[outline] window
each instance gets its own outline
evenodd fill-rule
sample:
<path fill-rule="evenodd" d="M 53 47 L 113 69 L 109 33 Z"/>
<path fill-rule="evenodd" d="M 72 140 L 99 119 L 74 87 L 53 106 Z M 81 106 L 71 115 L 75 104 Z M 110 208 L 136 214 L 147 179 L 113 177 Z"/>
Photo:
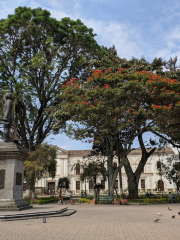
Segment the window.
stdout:
<path fill-rule="evenodd" d="M 141 189 L 145 189 L 145 179 L 141 179 Z"/>
<path fill-rule="evenodd" d="M 78 162 L 76 165 L 76 175 L 80 175 L 80 164 Z"/>
<path fill-rule="evenodd" d="M 118 180 L 115 180 L 115 184 L 114 185 L 115 189 L 118 189 Z"/>
<path fill-rule="evenodd" d="M 115 171 L 117 167 L 117 163 L 115 161 L 113 164 L 113 170 Z"/>
<path fill-rule="evenodd" d="M 91 179 L 89 182 L 89 189 L 93 189 L 93 181 Z"/>
<path fill-rule="evenodd" d="M 158 190 L 160 191 L 164 191 L 164 182 L 161 180 L 159 180 L 158 183 Z"/>
<path fill-rule="evenodd" d="M 80 190 L 80 181 L 76 181 L 76 190 Z"/>
<path fill-rule="evenodd" d="M 159 160 L 157 163 L 157 170 L 160 170 L 161 168 L 161 162 Z"/>
<path fill-rule="evenodd" d="M 117 163 L 115 161 L 113 164 L 113 168 L 117 168 Z"/>
<path fill-rule="evenodd" d="M 104 163 L 99 164 L 101 165 L 101 168 L 104 168 Z"/>
<path fill-rule="evenodd" d="M 101 180 L 102 189 L 105 189 L 105 181 Z"/>

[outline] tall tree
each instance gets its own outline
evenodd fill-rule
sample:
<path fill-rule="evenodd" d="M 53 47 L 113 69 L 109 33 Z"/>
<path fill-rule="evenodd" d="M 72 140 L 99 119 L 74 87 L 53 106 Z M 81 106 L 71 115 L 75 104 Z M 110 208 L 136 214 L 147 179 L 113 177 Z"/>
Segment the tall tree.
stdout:
<path fill-rule="evenodd" d="M 64 104 L 56 107 L 54 115 L 58 123 L 55 128 L 62 127 L 61 114 L 62 114 L 73 121 L 68 132 L 77 139 L 83 139 L 94 138 L 94 142 L 105 145 L 104 149 L 106 152 L 109 173 L 110 195 L 113 196 L 114 192 L 114 183 L 119 169 L 123 164 L 128 178 L 128 182 L 129 198 L 138 198 L 138 185 L 141 173 L 150 155 L 157 149 L 154 147 L 148 151 L 143 140 L 143 134 L 149 131 L 163 137 L 160 131 L 160 128 L 156 130 L 157 120 L 160 114 L 156 111 L 161 101 L 161 108 L 165 112 L 169 109 L 162 105 L 174 101 L 174 105 L 178 108 L 180 98 L 179 94 L 180 90 L 180 82 L 169 79 L 165 79 L 158 75 L 151 72 L 144 71 L 132 72 L 127 69 L 120 68 L 117 72 L 110 69 L 104 70 L 95 70 L 86 83 L 74 78 L 69 80 L 64 86 L 64 93 L 62 97 L 65 99 Z M 133 141 L 137 138 L 143 155 L 135 172 L 132 169 L 127 155 L 132 151 L 132 147 Z M 171 98 L 165 98 L 167 102 L 164 101 L 164 95 L 159 95 L 159 98 L 155 99 L 157 85 L 162 89 L 166 84 L 174 93 Z M 113 172 L 113 158 L 114 154 L 120 156 L 121 160 L 120 166 Z"/>
<path fill-rule="evenodd" d="M 174 156 L 166 159 L 166 162 L 160 162 L 160 169 L 159 169 L 162 174 L 163 175 L 167 178 L 170 183 L 172 182 L 176 185 L 177 191 L 177 195 L 179 190 L 180 184 L 180 158 L 179 154 L 175 154 Z"/>
<path fill-rule="evenodd" d="M 0 20 L 0 88 L 13 92 L 14 96 L 14 139 L 18 138 L 19 142 L 31 151 L 35 149 L 35 146 L 43 142 L 49 134 L 53 132 L 52 127 L 55 122 L 50 113 L 50 107 L 56 104 L 57 99 L 57 95 L 60 91 L 62 83 L 73 76 L 83 79 L 86 75 L 85 70 L 89 61 L 101 52 L 101 50 L 94 38 L 95 35 L 92 29 L 87 27 L 79 20 L 74 21 L 68 18 L 64 18 L 60 21 L 50 17 L 50 12 L 41 8 L 33 9 L 25 7 L 18 7 L 15 11 L 14 15 L 8 15 L 8 18 Z"/>
<path fill-rule="evenodd" d="M 104 163 L 99 159 L 94 160 L 90 159 L 85 161 L 82 167 L 83 168 L 83 172 L 80 174 L 80 178 L 82 182 L 83 181 L 87 179 L 92 181 L 93 184 L 94 198 L 98 198 L 97 197 L 98 186 L 99 187 L 101 186 L 97 184 L 97 177 L 100 175 L 102 175 L 105 182 L 107 173 L 105 166 L 104 168 Z"/>
<path fill-rule="evenodd" d="M 64 178 L 59 178 L 58 183 L 58 189 L 60 189 L 60 193 L 59 195 L 61 198 L 62 190 L 63 188 L 68 190 L 69 189 L 70 181 L 68 177 L 62 177 Z"/>
<path fill-rule="evenodd" d="M 50 176 L 53 178 L 55 177 L 56 165 L 56 152 L 57 150 L 55 146 L 51 146 L 46 143 L 44 144 L 38 145 L 34 151 L 30 152 L 29 151 L 29 156 L 25 162 L 24 165 L 25 177 L 28 187 L 31 192 L 31 200 L 32 204 L 34 202 L 35 190 L 35 182 L 41 178 L 45 172 L 49 172 Z"/>

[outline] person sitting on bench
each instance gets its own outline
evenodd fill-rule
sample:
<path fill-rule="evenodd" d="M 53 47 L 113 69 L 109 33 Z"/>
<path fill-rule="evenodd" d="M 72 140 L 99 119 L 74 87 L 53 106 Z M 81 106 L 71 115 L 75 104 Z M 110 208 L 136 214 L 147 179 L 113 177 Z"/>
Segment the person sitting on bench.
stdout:
<path fill-rule="evenodd" d="M 87 196 L 87 194 L 85 193 L 83 193 L 81 197 L 82 198 L 88 197 Z"/>

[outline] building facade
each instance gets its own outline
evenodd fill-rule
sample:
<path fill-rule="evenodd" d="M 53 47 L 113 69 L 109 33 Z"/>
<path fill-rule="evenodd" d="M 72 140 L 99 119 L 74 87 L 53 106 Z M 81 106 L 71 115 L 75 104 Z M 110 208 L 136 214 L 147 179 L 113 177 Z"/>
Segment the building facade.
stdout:
<path fill-rule="evenodd" d="M 39 194 L 57 195 L 58 193 L 57 184 L 58 186 L 58 179 L 61 177 L 68 177 L 70 180 L 70 187 L 69 191 L 73 194 L 80 194 L 85 191 L 89 194 L 93 193 L 93 186 L 92 182 L 87 180 L 83 182 L 80 181 L 80 174 L 82 170 L 81 164 L 89 158 L 87 156 L 90 154 L 91 150 L 66 150 L 59 148 L 57 155 L 57 161 L 56 174 L 54 179 L 50 178 L 48 173 L 44 174 L 43 178 L 42 178 L 36 182 L 36 193 Z M 167 147 L 159 151 L 155 151 L 154 154 L 150 156 L 142 172 L 139 183 L 138 188 L 139 192 L 144 192 L 148 191 L 150 192 L 165 191 L 163 192 L 175 191 L 175 187 L 173 183 L 171 185 L 168 180 L 162 176 L 159 175 L 159 163 L 166 161 L 166 158 L 174 155 L 174 152 L 171 148 Z M 141 158 L 141 149 L 134 149 L 128 156 L 131 166 L 133 171 L 135 171 L 138 165 Z M 106 194 L 108 190 L 108 182 L 103 180 L 103 177 L 99 175 L 96 182 L 103 184 L 103 188 L 100 193 L 102 194 Z M 124 168 L 122 168 L 122 183 L 124 192 L 128 192 L 127 177 Z M 119 181 L 119 177 L 117 177 L 115 185 L 119 193 L 120 186 Z M 114 163 L 118 165 L 118 161 L 117 157 L 114 157 Z M 106 159 L 103 159 L 106 167 L 107 167 Z"/>

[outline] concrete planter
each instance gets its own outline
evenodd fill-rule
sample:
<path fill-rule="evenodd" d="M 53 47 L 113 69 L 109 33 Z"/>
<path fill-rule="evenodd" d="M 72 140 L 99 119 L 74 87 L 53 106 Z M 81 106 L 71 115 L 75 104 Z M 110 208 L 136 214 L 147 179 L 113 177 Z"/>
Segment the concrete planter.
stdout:
<path fill-rule="evenodd" d="M 114 200 L 114 205 L 120 205 L 121 203 L 121 201 L 119 200 Z"/>
<path fill-rule="evenodd" d="M 94 200 L 90 200 L 89 204 L 90 202 L 90 205 L 94 205 L 97 204 L 97 199 L 92 199 Z"/>
<path fill-rule="evenodd" d="M 127 205 L 128 199 L 121 199 L 121 204 L 123 205 Z"/>

